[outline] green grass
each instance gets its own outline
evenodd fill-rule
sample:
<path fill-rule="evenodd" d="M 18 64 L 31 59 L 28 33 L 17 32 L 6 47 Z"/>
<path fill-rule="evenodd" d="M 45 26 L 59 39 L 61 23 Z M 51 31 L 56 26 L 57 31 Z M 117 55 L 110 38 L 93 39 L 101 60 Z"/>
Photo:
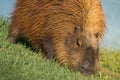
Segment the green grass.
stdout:
<path fill-rule="evenodd" d="M 119 77 L 110 76 L 106 74 L 101 73 L 100 71 L 96 73 L 96 74 L 89 77 L 84 76 L 78 72 L 74 72 L 69 70 L 67 67 L 63 67 L 56 63 L 57 62 L 46 60 L 41 58 L 41 52 L 37 53 L 32 51 L 28 48 L 24 47 L 26 46 L 20 43 L 16 44 L 14 44 L 10 43 L 6 40 L 8 32 L 7 30 L 8 26 L 8 21 L 5 19 L 1 17 L 0 20 L 0 80 L 120 80 L 120 75 L 119 76 Z M 109 70 L 120 74 L 120 55 L 120 51 L 118 50 L 114 50 L 102 49 L 100 53 L 100 61 L 101 65 Z"/>

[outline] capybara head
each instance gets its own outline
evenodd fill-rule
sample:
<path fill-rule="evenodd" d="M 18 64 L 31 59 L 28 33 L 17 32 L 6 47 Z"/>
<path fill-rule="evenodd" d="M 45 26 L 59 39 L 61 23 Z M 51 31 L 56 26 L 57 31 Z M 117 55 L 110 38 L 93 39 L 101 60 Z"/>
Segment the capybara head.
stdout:
<path fill-rule="evenodd" d="M 68 33 L 68 36 L 66 38 L 66 48 L 69 55 L 70 60 L 69 58 L 71 65 L 70 63 L 70 68 L 74 68 L 73 69 L 81 72 L 85 74 L 90 75 L 94 73 L 97 68 L 98 59 L 99 51 L 99 45 L 98 40 L 99 36 L 98 33 L 93 33 L 95 34 L 88 32 L 90 33 L 85 32 L 85 30 L 84 29 L 80 29 L 82 28 L 78 26 L 74 28 L 74 33 Z"/>
<path fill-rule="evenodd" d="M 73 70 L 83 72 L 81 73 L 87 74 L 89 75 L 94 73 L 97 68 L 98 63 L 99 59 L 98 60 L 99 50 L 99 44 L 102 38 L 105 28 L 105 24 L 103 12 L 101 7 L 100 0 L 17 0 L 16 5 L 15 12 L 14 10 L 12 18 L 9 28 L 8 40 L 15 43 L 18 38 L 25 38 L 31 44 L 32 48 L 37 49 L 41 49 L 42 52 L 43 50 L 43 55 L 47 58 L 56 60 L 59 64 L 63 65 L 65 64 L 66 65 Z"/>

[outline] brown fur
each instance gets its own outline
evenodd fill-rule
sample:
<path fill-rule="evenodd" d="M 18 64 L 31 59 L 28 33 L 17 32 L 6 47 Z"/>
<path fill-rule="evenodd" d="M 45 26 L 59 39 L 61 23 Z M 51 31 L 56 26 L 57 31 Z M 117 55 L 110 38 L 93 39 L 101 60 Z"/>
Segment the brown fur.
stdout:
<path fill-rule="evenodd" d="M 98 59 L 99 51 L 99 44 L 102 38 L 104 32 L 105 26 L 104 17 L 102 9 L 100 4 L 100 0 L 17 0 L 16 7 L 15 11 L 13 13 L 12 20 L 9 29 L 9 33 L 8 37 L 9 41 L 14 42 L 16 42 L 18 38 L 23 37 L 27 39 L 31 44 L 34 49 L 41 49 L 46 57 L 46 58 L 51 59 L 55 58 L 54 59 L 62 65 L 68 65 L 69 68 L 80 71 L 86 74 L 92 74 L 97 68 L 98 63 L 99 65 L 99 57 Z"/>

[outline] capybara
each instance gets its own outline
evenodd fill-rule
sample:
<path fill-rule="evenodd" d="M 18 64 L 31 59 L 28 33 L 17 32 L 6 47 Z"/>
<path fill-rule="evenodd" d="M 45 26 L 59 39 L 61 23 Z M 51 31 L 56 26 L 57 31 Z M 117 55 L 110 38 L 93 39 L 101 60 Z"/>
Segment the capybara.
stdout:
<path fill-rule="evenodd" d="M 71 70 L 75 71 L 79 71 L 84 74 L 90 75 L 94 73 L 97 69 L 97 67 L 99 64 L 99 45 L 105 30 L 105 23 L 103 11 L 100 2 L 100 0 L 17 0 L 16 3 L 16 7 L 11 18 L 11 23 L 9 27 L 9 31 L 8 38 L 9 41 L 15 43 L 17 42 L 19 38 L 24 38 L 31 44 L 34 49 L 42 51 L 44 56 L 48 59 L 53 59 L 61 65 L 67 65 Z"/>

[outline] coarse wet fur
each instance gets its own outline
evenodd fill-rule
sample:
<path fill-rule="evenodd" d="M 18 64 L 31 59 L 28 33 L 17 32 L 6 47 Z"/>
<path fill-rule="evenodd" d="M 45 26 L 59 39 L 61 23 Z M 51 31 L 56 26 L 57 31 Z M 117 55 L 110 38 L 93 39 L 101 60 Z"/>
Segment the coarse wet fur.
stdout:
<path fill-rule="evenodd" d="M 9 28 L 8 40 L 11 42 L 16 43 L 19 38 L 25 38 L 30 44 L 33 48 L 37 50 L 41 49 L 43 53 L 44 56 L 49 59 L 53 59 L 62 65 L 66 65 L 71 69 L 76 71 L 80 71 L 82 73 L 89 75 L 93 74 L 96 71 L 99 64 L 99 45 L 104 33 L 105 28 L 105 24 L 103 12 L 100 2 L 100 0 L 17 0 L 16 5 L 16 7 L 11 18 L 12 19 Z"/>

